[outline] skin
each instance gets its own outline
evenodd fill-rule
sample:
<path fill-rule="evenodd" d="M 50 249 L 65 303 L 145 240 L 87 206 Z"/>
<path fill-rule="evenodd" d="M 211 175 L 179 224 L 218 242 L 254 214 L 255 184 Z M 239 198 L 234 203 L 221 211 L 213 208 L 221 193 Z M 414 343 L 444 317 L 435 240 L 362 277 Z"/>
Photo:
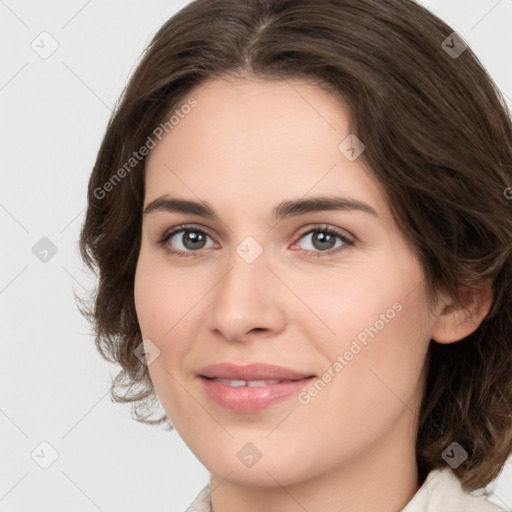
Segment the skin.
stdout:
<path fill-rule="evenodd" d="M 349 111 L 332 96 L 304 81 L 215 80 L 190 92 L 199 104 L 167 134 L 149 154 L 146 170 L 145 206 L 162 195 L 209 202 L 221 219 L 213 220 L 194 215 L 157 211 L 144 215 L 140 253 L 135 278 L 135 303 L 142 334 L 161 351 L 148 369 L 158 397 L 179 435 L 211 473 L 212 503 L 214 512 L 328 510 L 393 512 L 404 507 L 420 487 L 414 450 L 418 413 L 425 383 L 427 349 L 431 338 L 443 344 L 460 340 L 476 329 L 490 307 L 488 301 L 469 318 L 442 295 L 434 311 L 429 312 L 423 272 L 394 221 L 379 186 L 359 158 L 351 162 L 337 147 L 351 133 Z M 373 324 L 396 302 L 402 308 L 326 386 L 304 406 L 294 396 L 258 413 L 239 413 L 224 409 L 206 397 L 196 373 L 206 365 L 227 361 L 242 364 L 265 361 L 321 376 L 365 328 Z M 374 207 L 378 217 L 361 211 L 327 211 L 310 213 L 275 222 L 271 210 L 284 200 L 327 195 L 350 197 Z M 168 253 L 158 242 L 165 232 L 186 222 L 208 234 L 203 246 L 192 245 L 181 231 L 167 242 L 166 247 L 195 254 L 186 258 Z M 336 237 L 334 249 L 315 243 L 309 231 L 317 224 L 327 225 L 355 238 L 355 244 L 328 256 L 344 243 Z M 235 251 L 248 235 L 254 238 L 264 251 L 250 264 Z M 248 441 L 254 444 L 263 456 L 253 467 L 245 467 L 236 454 Z"/>

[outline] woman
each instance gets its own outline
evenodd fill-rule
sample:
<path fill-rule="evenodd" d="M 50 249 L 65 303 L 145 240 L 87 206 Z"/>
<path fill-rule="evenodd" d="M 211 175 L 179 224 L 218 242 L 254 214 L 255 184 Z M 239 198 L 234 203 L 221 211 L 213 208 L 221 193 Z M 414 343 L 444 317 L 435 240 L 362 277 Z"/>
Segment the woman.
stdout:
<path fill-rule="evenodd" d="M 138 421 L 171 424 L 212 475 L 189 509 L 215 512 L 272 510 L 487 511 L 502 509 L 474 493 L 496 479 L 512 450 L 512 204 L 506 192 L 512 184 L 512 124 L 501 94 L 472 51 L 450 27 L 421 6 L 408 0 L 246 0 L 194 0 L 159 29 L 134 73 L 107 128 L 89 184 L 88 207 L 80 242 L 82 255 L 91 268 L 98 270 L 99 286 L 90 312 L 100 353 L 123 368 L 112 388 L 117 401 L 132 402 Z M 147 407 L 157 398 L 166 416 L 150 421 Z"/>

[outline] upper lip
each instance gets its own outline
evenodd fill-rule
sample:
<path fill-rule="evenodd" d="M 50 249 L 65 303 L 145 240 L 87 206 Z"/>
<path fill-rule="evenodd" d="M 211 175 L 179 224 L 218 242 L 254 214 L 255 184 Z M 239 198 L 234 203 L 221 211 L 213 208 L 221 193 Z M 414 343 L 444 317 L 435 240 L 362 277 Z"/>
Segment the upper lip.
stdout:
<path fill-rule="evenodd" d="M 298 380 L 314 376 L 313 374 L 300 372 L 289 368 L 276 365 L 272 365 L 259 363 L 254 363 L 242 366 L 225 362 L 207 366 L 203 368 L 198 372 L 200 376 L 211 378 L 217 378 L 243 380 L 247 381 L 258 380 Z"/>

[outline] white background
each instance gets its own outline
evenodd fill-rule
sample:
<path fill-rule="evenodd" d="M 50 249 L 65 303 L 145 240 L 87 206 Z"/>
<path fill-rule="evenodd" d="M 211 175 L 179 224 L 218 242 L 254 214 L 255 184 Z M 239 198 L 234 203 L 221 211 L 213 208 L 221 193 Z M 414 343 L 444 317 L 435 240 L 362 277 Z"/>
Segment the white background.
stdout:
<path fill-rule="evenodd" d="M 86 185 L 111 111 L 144 49 L 158 28 L 187 2 L 172 0 L 133 1 L 107 0 L 30 1 L 0 0 L 0 44 L 2 49 L 0 71 L 1 167 L 0 208 L 0 320 L 1 324 L 0 391 L 0 510 L 4 512 L 85 511 L 183 511 L 208 480 L 208 473 L 175 433 L 139 424 L 129 417 L 129 407 L 111 403 L 108 395 L 110 380 L 118 369 L 103 361 L 96 351 L 89 328 L 74 305 L 73 286 L 79 293 L 92 284 L 82 268 L 75 248 L 86 204 Z M 424 3 L 447 22 L 470 44 L 512 105 L 512 0 L 433 0 Z M 511 462 L 493 487 L 496 502 L 512 509 L 512 466 Z M 43 440 L 51 444 L 60 456 L 48 469 L 41 469 L 30 456 Z M 48 31 L 59 45 L 54 54 L 43 60 L 30 46 L 42 31 Z M 35 257 L 31 248 L 43 237 L 48 237 L 59 250 L 46 264 Z"/>

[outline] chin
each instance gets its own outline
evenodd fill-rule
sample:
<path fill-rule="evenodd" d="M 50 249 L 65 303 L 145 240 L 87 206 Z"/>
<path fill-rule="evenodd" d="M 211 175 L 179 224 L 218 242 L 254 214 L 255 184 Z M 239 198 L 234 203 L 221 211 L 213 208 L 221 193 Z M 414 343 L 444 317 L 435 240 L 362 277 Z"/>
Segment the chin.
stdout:
<path fill-rule="evenodd" d="M 257 459 L 258 453 L 254 447 L 247 443 L 242 443 L 236 440 L 231 440 L 229 445 L 217 446 L 217 451 L 206 453 L 199 451 L 193 452 L 210 473 L 214 474 L 219 478 L 237 485 L 252 487 L 275 487 L 291 485 L 298 483 L 314 476 L 313 460 L 299 460 L 299 456 L 291 444 L 288 450 L 280 450 L 278 446 L 272 446 L 267 440 L 267 445 L 263 447 L 263 441 L 254 440 L 254 445 L 261 447 L 260 454 L 261 458 Z M 249 459 L 252 453 L 253 460 Z"/>

